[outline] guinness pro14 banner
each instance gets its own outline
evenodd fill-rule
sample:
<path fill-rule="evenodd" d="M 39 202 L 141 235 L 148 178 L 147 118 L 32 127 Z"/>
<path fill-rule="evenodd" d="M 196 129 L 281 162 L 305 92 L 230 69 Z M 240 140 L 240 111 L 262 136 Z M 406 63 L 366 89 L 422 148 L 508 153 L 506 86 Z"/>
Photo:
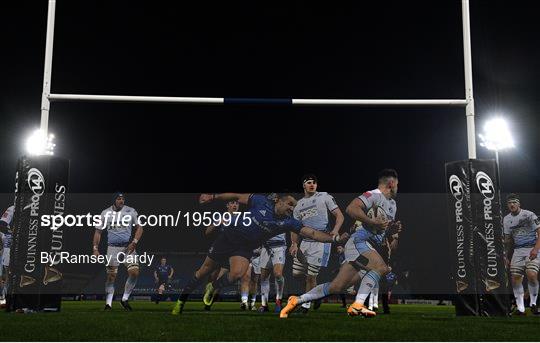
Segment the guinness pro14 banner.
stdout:
<path fill-rule="evenodd" d="M 452 280 L 456 294 L 455 301 L 456 315 L 479 315 L 479 299 L 477 295 L 476 287 L 477 277 L 476 279 L 477 262 L 475 258 L 474 239 L 472 220 L 471 195 L 470 188 L 470 170 L 468 165 L 468 161 L 458 161 L 446 163 L 446 174 L 448 198 L 449 232 L 452 257 L 453 261 L 452 276 Z"/>
<path fill-rule="evenodd" d="M 472 180 L 471 188 L 476 255 L 479 263 L 478 284 L 478 291 L 481 297 L 481 309 L 482 315 L 491 316 L 507 316 L 511 308 L 508 293 L 508 278 L 504 260 L 504 244 L 499 179 L 495 160 L 470 160 L 470 164 Z"/>
<path fill-rule="evenodd" d="M 62 227 L 52 230 L 48 227 L 41 227 L 41 215 L 63 214 L 66 208 L 66 197 L 69 175 L 69 160 L 62 158 L 50 156 L 26 157 L 19 158 L 16 175 L 15 210 L 12 225 L 12 241 L 10 259 L 9 294 L 7 311 L 13 311 L 26 309 L 36 311 L 60 311 L 62 280 L 62 270 L 57 266 L 49 266 L 40 263 L 41 252 L 46 252 L 52 254 L 58 254 L 62 251 L 64 244 Z"/>
<path fill-rule="evenodd" d="M 456 315 L 508 316 L 510 304 L 509 305 L 507 274 L 504 263 L 504 251 L 500 191 L 496 163 L 492 160 L 466 160 L 447 163 L 446 170 L 448 197 L 448 204 L 450 223 L 449 229 L 454 259 L 454 268 L 453 279 L 456 284 Z"/>

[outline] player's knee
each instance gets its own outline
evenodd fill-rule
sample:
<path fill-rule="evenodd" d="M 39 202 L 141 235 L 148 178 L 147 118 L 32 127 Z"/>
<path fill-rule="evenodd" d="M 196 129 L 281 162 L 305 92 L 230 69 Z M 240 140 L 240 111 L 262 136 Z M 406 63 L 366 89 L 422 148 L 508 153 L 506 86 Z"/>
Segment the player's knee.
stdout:
<path fill-rule="evenodd" d="M 306 266 L 305 266 L 299 262 L 296 261 L 293 263 L 292 272 L 293 277 L 298 278 L 304 277 L 306 274 Z"/>
<path fill-rule="evenodd" d="M 526 271 L 527 278 L 528 280 L 537 282 L 538 278 L 538 270 L 528 268 Z"/>
<path fill-rule="evenodd" d="M 279 278 L 283 278 L 283 272 L 280 270 L 276 271 L 274 271 L 274 276 L 276 279 Z"/>
<path fill-rule="evenodd" d="M 306 277 L 306 281 L 307 283 L 316 284 L 317 280 L 317 275 L 309 275 L 309 273 Z"/>
<path fill-rule="evenodd" d="M 106 270 L 107 274 L 107 281 L 114 281 L 116 278 L 117 273 L 118 269 L 118 267 L 116 266 L 108 266 Z"/>
<path fill-rule="evenodd" d="M 320 266 L 310 265 L 312 264 L 309 264 L 307 270 L 307 277 L 310 278 L 316 278 L 320 271 Z"/>
<path fill-rule="evenodd" d="M 511 276 L 512 283 L 514 284 L 518 284 L 522 282 L 522 274 L 519 274 L 513 273 Z"/>
<path fill-rule="evenodd" d="M 139 268 L 138 266 L 134 266 L 130 268 L 128 266 L 128 273 L 130 277 L 138 277 L 139 275 Z"/>

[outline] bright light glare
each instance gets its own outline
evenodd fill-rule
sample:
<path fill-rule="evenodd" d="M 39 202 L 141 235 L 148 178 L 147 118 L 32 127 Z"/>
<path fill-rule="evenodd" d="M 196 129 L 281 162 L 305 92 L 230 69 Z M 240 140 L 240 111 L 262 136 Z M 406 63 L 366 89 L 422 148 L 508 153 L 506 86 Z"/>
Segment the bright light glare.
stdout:
<path fill-rule="evenodd" d="M 54 155 L 54 147 L 57 145 L 53 143 L 54 137 L 52 133 L 46 138 L 42 131 L 38 129 L 33 132 L 31 136 L 27 139 L 26 144 L 26 149 L 28 154 L 33 156 L 44 155 Z"/>
<path fill-rule="evenodd" d="M 490 150 L 499 151 L 508 148 L 514 148 L 514 142 L 507 124 L 505 120 L 501 118 L 495 118 L 486 122 L 484 126 L 484 132 L 478 136 L 481 140 L 480 145 Z"/>

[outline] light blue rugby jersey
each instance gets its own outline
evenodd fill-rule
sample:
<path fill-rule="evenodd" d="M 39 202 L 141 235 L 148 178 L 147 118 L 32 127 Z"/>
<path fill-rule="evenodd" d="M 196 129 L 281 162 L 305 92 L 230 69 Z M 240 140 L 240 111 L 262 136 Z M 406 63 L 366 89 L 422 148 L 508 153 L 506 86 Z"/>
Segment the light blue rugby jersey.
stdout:
<path fill-rule="evenodd" d="M 503 220 L 504 234 L 511 235 L 514 241 L 514 248 L 520 248 L 529 247 L 531 248 L 535 245 L 537 237 L 537 229 L 540 228 L 540 222 L 535 213 L 527 210 L 521 209 L 517 215 L 512 215 L 511 213 L 505 216 Z"/>
<path fill-rule="evenodd" d="M 108 233 L 108 245 L 119 246 L 126 245 L 130 242 L 132 229 L 137 223 L 138 214 L 134 208 L 124 205 L 120 211 L 114 211 L 112 206 L 102 211 L 101 215 L 102 225 L 95 227 L 101 230 L 106 229 Z M 124 220 L 127 225 L 124 226 L 123 223 L 118 221 L 119 213 L 121 218 L 128 218 Z M 113 213 L 115 221 L 113 221 Z M 109 213 L 107 218 L 107 213 Z M 105 223 L 105 226 L 102 224 Z"/>
<path fill-rule="evenodd" d="M 375 204 L 384 211 L 388 220 L 392 222 L 395 218 L 397 210 L 397 205 L 395 199 L 387 199 L 378 188 L 364 193 L 358 197 L 364 204 L 366 214 Z M 357 241 L 365 241 L 370 240 L 370 242 L 375 242 L 380 245 L 383 242 L 386 231 L 381 233 L 382 232 L 375 233 L 364 225 L 363 225 L 351 236 Z"/>
<path fill-rule="evenodd" d="M 330 231 L 328 212 L 335 210 L 338 206 L 334 198 L 329 194 L 325 192 L 316 192 L 315 194 L 309 197 L 305 197 L 299 200 L 294 210 L 293 214 L 294 218 L 301 221 L 304 226 L 310 227 L 316 230 L 326 232 Z M 305 237 L 304 240 L 308 240 Z"/>

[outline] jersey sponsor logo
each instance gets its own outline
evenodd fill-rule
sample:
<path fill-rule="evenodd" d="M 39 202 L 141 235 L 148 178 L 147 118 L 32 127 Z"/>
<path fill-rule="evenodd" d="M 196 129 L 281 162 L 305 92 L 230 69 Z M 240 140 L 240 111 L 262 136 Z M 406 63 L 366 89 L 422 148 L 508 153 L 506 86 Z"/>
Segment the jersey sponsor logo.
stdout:
<path fill-rule="evenodd" d="M 372 196 L 372 193 L 368 191 L 369 192 L 364 192 L 363 195 L 365 198 L 368 198 Z"/>
<path fill-rule="evenodd" d="M 301 219 L 304 220 L 308 218 L 314 217 L 318 215 L 318 211 L 316 207 L 314 206 L 309 208 L 301 210 L 300 215 Z"/>
<path fill-rule="evenodd" d="M 259 211 L 264 217 L 266 214 L 266 210 L 259 210 Z"/>

